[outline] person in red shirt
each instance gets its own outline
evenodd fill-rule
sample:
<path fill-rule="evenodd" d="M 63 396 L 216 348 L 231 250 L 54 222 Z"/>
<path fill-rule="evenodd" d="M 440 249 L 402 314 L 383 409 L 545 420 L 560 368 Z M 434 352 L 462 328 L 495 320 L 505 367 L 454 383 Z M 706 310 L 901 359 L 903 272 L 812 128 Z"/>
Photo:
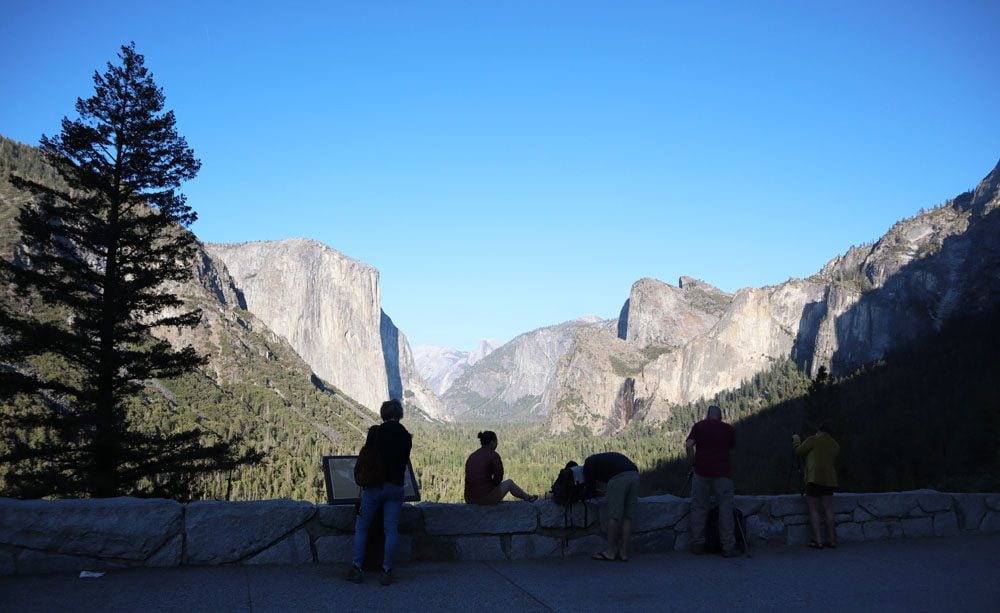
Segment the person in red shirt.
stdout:
<path fill-rule="evenodd" d="M 709 498 L 713 491 L 718 500 L 719 512 L 719 534 L 724 557 L 737 556 L 733 516 L 734 494 L 731 464 L 731 451 L 735 446 L 735 432 L 732 426 L 722 421 L 722 411 L 719 406 L 713 405 L 708 409 L 706 418 L 694 425 L 685 443 L 688 460 L 693 466 L 690 519 L 691 537 L 691 551 L 696 554 L 704 553 L 705 526 L 709 508 Z"/>
<path fill-rule="evenodd" d="M 483 505 L 496 505 L 509 493 L 522 500 L 533 502 L 538 499 L 537 495 L 530 495 L 525 492 L 511 479 L 504 479 L 504 469 L 502 461 L 496 450 L 498 443 L 497 435 L 491 431 L 485 431 L 477 434 L 482 446 L 468 457 L 465 467 L 465 489 L 464 496 L 467 503 Z"/>

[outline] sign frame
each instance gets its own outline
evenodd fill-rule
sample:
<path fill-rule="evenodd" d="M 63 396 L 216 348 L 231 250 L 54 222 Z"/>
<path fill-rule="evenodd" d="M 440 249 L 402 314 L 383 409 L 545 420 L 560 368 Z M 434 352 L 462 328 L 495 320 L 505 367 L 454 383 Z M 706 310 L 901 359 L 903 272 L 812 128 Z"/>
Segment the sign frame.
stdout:
<path fill-rule="evenodd" d="M 357 460 L 358 455 L 324 455 L 322 459 L 322 463 L 327 496 L 327 504 L 336 505 L 356 504 L 360 503 L 361 489 L 353 480 L 354 466 Z M 413 470 L 412 463 L 408 460 L 404 475 L 404 502 L 415 502 L 421 500 L 419 486 Z"/>

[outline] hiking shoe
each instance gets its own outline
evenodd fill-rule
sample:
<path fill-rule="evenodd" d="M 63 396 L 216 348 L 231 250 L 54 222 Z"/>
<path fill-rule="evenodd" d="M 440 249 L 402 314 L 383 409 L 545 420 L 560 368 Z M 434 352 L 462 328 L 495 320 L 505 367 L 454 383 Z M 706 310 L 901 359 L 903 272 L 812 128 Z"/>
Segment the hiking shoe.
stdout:
<path fill-rule="evenodd" d="M 380 583 L 384 586 L 388 586 L 392 584 L 393 580 L 392 574 L 392 570 L 387 570 L 383 569 L 380 578 Z"/>
<path fill-rule="evenodd" d="M 358 567 L 353 565 L 348 572 L 346 578 L 350 582 L 359 584 L 364 581 L 363 571 Z"/>
<path fill-rule="evenodd" d="M 705 549 L 703 544 L 693 544 L 690 548 L 691 553 L 697 555 L 701 555 L 705 553 Z"/>
<path fill-rule="evenodd" d="M 729 558 L 741 556 L 741 552 L 735 549 L 730 549 L 728 550 L 723 550 L 721 555 L 725 558 Z"/>

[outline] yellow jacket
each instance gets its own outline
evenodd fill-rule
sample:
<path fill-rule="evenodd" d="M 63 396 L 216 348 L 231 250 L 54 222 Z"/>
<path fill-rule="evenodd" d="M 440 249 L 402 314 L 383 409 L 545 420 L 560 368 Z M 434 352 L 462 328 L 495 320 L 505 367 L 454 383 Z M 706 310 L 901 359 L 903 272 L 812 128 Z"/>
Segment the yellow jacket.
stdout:
<path fill-rule="evenodd" d="M 823 432 L 818 433 L 800 442 L 796 436 L 793 440 L 793 447 L 797 455 L 805 459 L 805 482 L 831 487 L 835 487 L 838 485 L 835 465 L 835 461 L 839 452 L 839 445 L 830 434 Z"/>

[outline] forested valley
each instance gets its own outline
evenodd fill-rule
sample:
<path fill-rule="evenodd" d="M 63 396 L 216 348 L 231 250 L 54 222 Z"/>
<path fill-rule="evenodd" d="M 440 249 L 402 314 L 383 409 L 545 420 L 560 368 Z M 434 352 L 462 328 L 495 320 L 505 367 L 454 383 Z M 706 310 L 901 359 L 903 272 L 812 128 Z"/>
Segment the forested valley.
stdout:
<path fill-rule="evenodd" d="M 655 425 L 634 422 L 616 436 L 594 436 L 582 430 L 554 437 L 541 424 L 477 423 L 448 424 L 424 421 L 410 414 L 403 422 L 415 436 L 412 461 L 424 500 L 459 502 L 463 492 L 463 469 L 466 456 L 478 447 L 477 431 L 496 430 L 507 475 L 529 492 L 545 495 L 560 468 L 570 459 L 580 462 L 589 454 L 609 450 L 624 452 L 641 467 L 643 495 L 682 493 L 689 469 L 682 459 L 683 439 L 710 404 L 719 404 L 738 431 L 733 473 L 738 494 L 770 494 L 801 491 L 801 482 L 789 441 L 793 432 L 809 436 L 820 419 L 830 419 L 842 448 L 838 466 L 842 491 L 890 491 L 928 487 L 952 491 L 1000 491 L 1000 389 L 995 382 L 1000 347 L 1000 310 L 954 320 L 932 336 L 891 353 L 885 359 L 850 376 L 834 380 L 812 381 L 789 359 L 734 389 L 691 405 L 676 406 L 667 422 Z M 237 308 L 231 315 L 206 318 L 212 365 L 172 380 L 149 381 L 131 404 L 131 418 L 146 430 L 171 432 L 196 426 L 214 438 L 242 437 L 241 448 L 263 452 L 260 462 L 192 482 L 189 498 L 252 500 L 280 497 L 325 502 L 321 456 L 356 453 L 376 415 L 316 379 L 283 339 L 267 334 L 244 336 L 253 317 Z M 57 181 L 32 148 L 0 138 L 0 176 L 15 170 L 47 181 Z M 18 239 L 11 220 L 26 199 L 0 177 L 0 246 L 6 251 Z M 26 407 L 22 399 L 3 403 L 4 435 L 12 434 L 7 416 Z M 34 367 L 54 372 L 61 367 L 58 361 L 41 358 Z M 29 439 L 44 440 L 46 431 L 13 433 Z M 45 304 L 29 301 L 30 307 L 43 313 Z M 0 466 L 0 488 L 8 467 Z M 0 300 L 14 299 L 5 292 Z"/>

